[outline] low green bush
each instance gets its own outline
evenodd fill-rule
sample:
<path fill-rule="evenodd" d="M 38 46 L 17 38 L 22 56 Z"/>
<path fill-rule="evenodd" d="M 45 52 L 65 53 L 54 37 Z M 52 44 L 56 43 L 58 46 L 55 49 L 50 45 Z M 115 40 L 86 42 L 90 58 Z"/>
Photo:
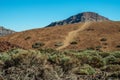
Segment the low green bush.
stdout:
<path fill-rule="evenodd" d="M 95 50 L 95 48 L 93 47 L 88 47 L 87 50 Z"/>
<path fill-rule="evenodd" d="M 55 45 L 57 47 L 63 46 L 63 43 L 61 42 L 56 42 Z"/>
<path fill-rule="evenodd" d="M 108 66 L 104 66 L 101 70 L 105 71 L 110 72 L 120 71 L 120 65 L 106 65 Z"/>
<path fill-rule="evenodd" d="M 49 62 L 59 64 L 59 60 L 60 62 L 58 55 L 56 54 L 52 54 L 54 55 L 50 55 L 48 59 Z"/>
<path fill-rule="evenodd" d="M 56 50 L 51 48 L 41 48 L 39 49 L 38 49 L 41 53 L 46 54 L 53 54 L 58 53 L 60 52 Z"/>
<path fill-rule="evenodd" d="M 120 58 L 120 51 L 116 51 L 112 53 L 113 56 L 117 58 Z"/>
<path fill-rule="evenodd" d="M 88 64 L 91 58 L 92 57 L 86 54 L 79 54 L 75 56 L 78 58 L 82 65 L 83 64 Z"/>
<path fill-rule="evenodd" d="M 90 57 L 92 58 L 90 59 L 88 64 L 92 66 L 92 67 L 99 68 L 104 66 L 105 64 L 104 60 L 99 56 L 92 56 L 94 57 Z"/>
<path fill-rule="evenodd" d="M 89 65 L 85 64 L 85 65 L 77 69 L 74 73 L 80 75 L 91 75 L 96 73 L 94 72 L 96 72 L 94 68 L 93 68 Z"/>
<path fill-rule="evenodd" d="M 11 56 L 9 54 L 5 53 L 1 54 L 0 55 L 0 60 L 4 61 L 4 62 L 11 59 Z"/>
<path fill-rule="evenodd" d="M 66 65 L 68 62 L 69 64 L 70 58 L 71 57 L 65 56 L 62 58 L 61 59 L 61 63 L 62 65 Z"/>
<path fill-rule="evenodd" d="M 112 55 L 110 55 L 104 58 L 106 65 L 111 64 L 115 64 L 117 60 L 117 58 Z"/>
<path fill-rule="evenodd" d="M 36 48 L 34 49 L 39 48 L 45 45 L 43 42 L 37 42 L 33 44 L 32 47 L 32 48 Z"/>
<path fill-rule="evenodd" d="M 110 53 L 106 52 L 99 52 L 99 55 L 104 58 L 110 55 Z"/>

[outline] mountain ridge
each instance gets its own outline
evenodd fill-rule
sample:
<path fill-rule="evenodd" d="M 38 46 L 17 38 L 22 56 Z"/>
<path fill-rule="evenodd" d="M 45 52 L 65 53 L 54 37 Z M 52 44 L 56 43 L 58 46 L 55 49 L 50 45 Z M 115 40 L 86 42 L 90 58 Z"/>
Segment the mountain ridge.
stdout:
<path fill-rule="evenodd" d="M 83 12 L 78 14 L 77 14 L 70 17 L 66 19 L 59 21 L 53 22 L 51 23 L 47 26 L 46 27 L 56 26 L 68 24 L 72 24 L 82 22 L 96 22 L 107 21 L 111 21 L 111 20 L 105 17 L 98 14 L 99 13 L 91 12 Z"/>

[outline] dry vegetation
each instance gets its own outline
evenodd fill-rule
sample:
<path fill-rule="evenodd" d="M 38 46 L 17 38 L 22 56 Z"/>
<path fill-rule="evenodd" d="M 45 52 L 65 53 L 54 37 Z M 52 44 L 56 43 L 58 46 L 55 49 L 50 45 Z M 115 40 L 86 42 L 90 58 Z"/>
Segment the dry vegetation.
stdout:
<path fill-rule="evenodd" d="M 120 78 L 120 51 L 108 52 L 103 52 L 92 50 L 88 50 L 80 51 L 82 50 L 77 51 L 71 50 L 59 51 L 51 49 L 47 49 L 31 50 L 15 49 L 13 49 L 6 52 L 2 52 L 0 55 L 0 80 L 106 80 L 113 79 L 111 80 L 117 79 L 119 80 Z"/>

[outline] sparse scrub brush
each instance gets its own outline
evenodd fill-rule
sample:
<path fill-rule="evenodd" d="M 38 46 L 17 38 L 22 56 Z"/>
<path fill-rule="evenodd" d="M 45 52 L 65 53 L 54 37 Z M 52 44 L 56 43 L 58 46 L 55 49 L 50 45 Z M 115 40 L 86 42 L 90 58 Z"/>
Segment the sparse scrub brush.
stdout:
<path fill-rule="evenodd" d="M 95 69 L 90 66 L 91 65 L 84 64 L 83 66 L 77 69 L 75 69 L 77 70 L 73 72 L 76 74 L 81 75 L 90 75 L 95 74 Z"/>

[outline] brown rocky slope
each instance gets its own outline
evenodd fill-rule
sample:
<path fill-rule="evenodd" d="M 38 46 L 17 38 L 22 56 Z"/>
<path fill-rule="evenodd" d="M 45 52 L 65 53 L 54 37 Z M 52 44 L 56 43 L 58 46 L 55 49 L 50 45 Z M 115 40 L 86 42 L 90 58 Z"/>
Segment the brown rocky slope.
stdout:
<path fill-rule="evenodd" d="M 11 44 L 15 43 L 14 44 L 22 47 L 27 49 L 36 48 L 54 48 L 59 50 L 68 49 L 80 50 L 87 49 L 93 49 L 105 51 L 109 51 L 120 50 L 120 22 L 110 21 L 106 21 L 102 22 L 90 22 L 89 25 L 83 26 L 86 24 L 84 23 L 69 24 L 65 25 L 53 27 L 50 27 L 38 29 L 30 30 L 13 34 L 12 34 L 8 36 L 2 37 L 1 36 L 0 41 L 7 41 L 11 43 Z M 67 46 L 64 47 L 60 49 L 58 48 L 65 45 L 66 38 L 69 38 L 74 35 L 71 34 L 69 37 L 69 33 L 71 32 L 74 31 L 76 32 L 73 38 L 67 42 Z M 85 27 L 85 28 L 81 30 L 77 30 L 83 27 Z"/>
<path fill-rule="evenodd" d="M 1 41 L 0 44 L 0 52 L 2 52 L 7 51 L 11 49 L 18 48 L 25 49 L 17 45 L 13 44 L 12 44 L 9 42 L 5 41 Z"/>

